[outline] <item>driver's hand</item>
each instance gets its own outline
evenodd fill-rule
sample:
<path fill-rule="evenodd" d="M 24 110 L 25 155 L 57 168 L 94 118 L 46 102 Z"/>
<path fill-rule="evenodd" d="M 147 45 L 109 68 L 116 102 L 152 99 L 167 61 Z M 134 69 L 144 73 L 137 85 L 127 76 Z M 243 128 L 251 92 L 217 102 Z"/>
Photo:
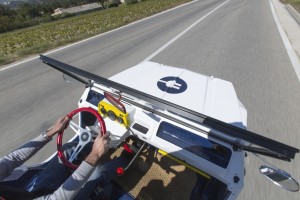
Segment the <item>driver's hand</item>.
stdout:
<path fill-rule="evenodd" d="M 110 138 L 110 132 L 105 132 L 107 133 L 102 136 L 99 133 L 95 140 L 93 145 L 92 150 L 85 160 L 85 161 L 94 166 L 95 166 L 101 157 L 107 152 L 109 148 Z"/>
<path fill-rule="evenodd" d="M 67 128 L 68 126 L 68 124 L 70 120 L 68 116 L 64 116 L 66 117 L 62 117 L 57 120 L 55 124 L 51 127 L 47 133 L 48 138 L 49 137 L 53 137 L 52 136 Z"/>

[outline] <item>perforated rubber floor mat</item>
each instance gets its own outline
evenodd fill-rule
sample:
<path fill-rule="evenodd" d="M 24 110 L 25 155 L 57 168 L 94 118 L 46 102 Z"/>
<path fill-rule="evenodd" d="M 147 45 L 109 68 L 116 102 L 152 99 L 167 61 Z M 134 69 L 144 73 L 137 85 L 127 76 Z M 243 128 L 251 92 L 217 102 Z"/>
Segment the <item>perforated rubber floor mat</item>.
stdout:
<path fill-rule="evenodd" d="M 117 182 L 122 187 L 138 200 L 188 200 L 191 192 L 196 182 L 196 173 L 169 158 L 156 153 L 153 149 L 149 149 L 142 152 L 140 156 L 136 159 L 130 168 L 126 171 L 125 175 L 118 178 Z M 120 154 L 120 151 L 116 151 L 112 156 L 113 157 Z"/>

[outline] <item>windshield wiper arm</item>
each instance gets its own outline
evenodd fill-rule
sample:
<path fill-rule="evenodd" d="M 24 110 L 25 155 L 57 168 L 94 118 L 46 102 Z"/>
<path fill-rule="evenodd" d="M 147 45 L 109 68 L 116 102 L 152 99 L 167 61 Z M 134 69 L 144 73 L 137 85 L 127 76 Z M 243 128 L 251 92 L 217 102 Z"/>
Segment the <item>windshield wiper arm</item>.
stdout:
<path fill-rule="evenodd" d="M 290 162 L 291 160 L 290 158 L 285 156 L 268 150 L 263 148 L 254 147 L 242 145 L 233 145 L 235 149 L 243 150 L 246 151 L 262 155 L 278 159 Z"/>
<path fill-rule="evenodd" d="M 48 57 L 46 57 L 42 55 L 40 55 L 40 59 L 46 64 L 65 74 L 73 78 L 86 85 L 87 86 L 91 85 L 90 84 L 90 82 L 85 80 L 74 74 L 69 71 L 62 68 L 58 67 L 58 61 L 54 60 L 55 59 L 49 60 L 52 62 L 48 62 L 48 59 L 44 59 Z"/>

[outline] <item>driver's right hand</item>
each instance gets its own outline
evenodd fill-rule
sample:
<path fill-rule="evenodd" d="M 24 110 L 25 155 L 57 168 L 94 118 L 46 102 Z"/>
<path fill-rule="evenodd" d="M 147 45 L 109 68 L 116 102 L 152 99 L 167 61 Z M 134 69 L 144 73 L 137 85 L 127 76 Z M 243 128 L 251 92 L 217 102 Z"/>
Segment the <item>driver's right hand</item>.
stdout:
<path fill-rule="evenodd" d="M 109 148 L 110 138 L 110 132 L 107 131 L 102 137 L 99 133 L 95 140 L 93 145 L 92 150 L 85 160 L 85 161 L 94 166 L 95 165 L 96 165 L 100 158 L 107 152 Z"/>

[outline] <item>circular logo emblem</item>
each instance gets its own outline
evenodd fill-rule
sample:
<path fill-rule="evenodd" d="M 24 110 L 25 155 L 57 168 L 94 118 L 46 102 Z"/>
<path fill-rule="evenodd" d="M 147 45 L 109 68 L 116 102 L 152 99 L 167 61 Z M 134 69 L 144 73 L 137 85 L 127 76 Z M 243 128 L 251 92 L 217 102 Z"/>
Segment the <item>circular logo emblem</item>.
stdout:
<path fill-rule="evenodd" d="M 172 94 L 176 94 L 184 92 L 187 88 L 187 86 L 186 82 L 178 77 L 168 76 L 170 77 L 165 77 L 160 79 L 157 83 L 158 88 L 162 91 L 165 92 Z"/>
<path fill-rule="evenodd" d="M 84 142 L 88 140 L 89 138 L 89 134 L 87 132 L 83 132 L 81 136 L 81 140 Z"/>

